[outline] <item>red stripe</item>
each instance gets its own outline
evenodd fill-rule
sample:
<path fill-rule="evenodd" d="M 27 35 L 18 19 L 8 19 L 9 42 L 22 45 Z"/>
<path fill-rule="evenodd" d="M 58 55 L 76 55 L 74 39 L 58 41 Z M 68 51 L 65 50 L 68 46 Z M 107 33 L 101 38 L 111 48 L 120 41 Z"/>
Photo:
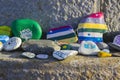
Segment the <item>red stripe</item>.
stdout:
<path fill-rule="evenodd" d="M 54 28 L 50 29 L 49 31 L 53 30 L 51 31 L 56 30 L 57 30 L 65 28 L 71 28 L 71 26 L 60 26 L 62 27 Z"/>
<path fill-rule="evenodd" d="M 103 13 L 101 12 L 97 12 L 99 13 L 94 13 L 89 15 L 88 17 L 95 18 L 103 18 Z"/>

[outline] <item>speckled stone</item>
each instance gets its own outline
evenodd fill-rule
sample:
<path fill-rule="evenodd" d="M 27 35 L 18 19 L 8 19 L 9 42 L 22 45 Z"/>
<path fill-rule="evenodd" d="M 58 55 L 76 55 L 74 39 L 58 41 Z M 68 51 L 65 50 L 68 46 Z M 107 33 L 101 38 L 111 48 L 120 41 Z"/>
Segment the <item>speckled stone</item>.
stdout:
<path fill-rule="evenodd" d="M 103 11 L 105 16 L 105 19 L 106 23 L 108 26 L 109 31 L 116 31 L 120 30 L 120 0 L 101 0 L 101 11 Z"/>
<path fill-rule="evenodd" d="M 59 50 L 60 50 L 60 46 L 59 46 L 52 41 L 50 40 L 29 40 L 22 43 L 22 48 L 24 51 L 31 52 L 37 54 L 48 54 L 50 55 L 54 52 L 52 51 Z"/>

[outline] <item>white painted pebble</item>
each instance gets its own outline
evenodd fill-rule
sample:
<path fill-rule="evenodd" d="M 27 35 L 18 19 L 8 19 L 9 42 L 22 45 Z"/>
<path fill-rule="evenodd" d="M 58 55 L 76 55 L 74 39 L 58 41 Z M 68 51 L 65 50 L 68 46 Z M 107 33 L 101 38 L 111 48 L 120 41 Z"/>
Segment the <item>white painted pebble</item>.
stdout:
<path fill-rule="evenodd" d="M 61 60 L 65 59 L 70 56 L 77 55 L 78 53 L 78 51 L 72 50 L 62 50 L 58 51 L 54 51 L 53 53 L 53 57 L 59 60 Z"/>
<path fill-rule="evenodd" d="M 6 51 L 10 51 L 15 50 L 20 47 L 20 46 L 22 42 L 21 38 L 17 37 L 13 37 L 11 38 L 4 44 L 3 49 Z"/>
<path fill-rule="evenodd" d="M 21 54 L 23 57 L 30 58 L 31 58 L 31 59 L 35 57 L 35 54 L 30 52 L 24 52 Z"/>
<path fill-rule="evenodd" d="M 35 56 L 37 57 L 35 58 L 42 59 L 47 59 L 49 56 L 46 54 L 39 54 Z"/>

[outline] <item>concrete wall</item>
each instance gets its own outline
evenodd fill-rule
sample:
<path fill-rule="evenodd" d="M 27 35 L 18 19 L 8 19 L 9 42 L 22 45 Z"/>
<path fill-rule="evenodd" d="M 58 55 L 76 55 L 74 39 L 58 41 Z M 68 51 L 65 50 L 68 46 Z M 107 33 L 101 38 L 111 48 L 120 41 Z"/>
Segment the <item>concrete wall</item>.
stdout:
<path fill-rule="evenodd" d="M 39 23 L 42 27 L 44 32 L 47 32 L 49 28 L 62 26 L 65 25 L 72 25 L 76 29 L 79 22 L 82 17 L 93 12 L 102 11 L 103 11 L 105 15 L 105 19 L 108 26 L 109 26 L 109 30 L 112 31 L 119 29 L 120 23 L 119 24 L 120 20 L 120 0 L 0 0 L 0 25 L 6 25 L 10 26 L 11 22 L 16 19 L 21 18 L 28 18 L 33 19 L 39 22 Z"/>

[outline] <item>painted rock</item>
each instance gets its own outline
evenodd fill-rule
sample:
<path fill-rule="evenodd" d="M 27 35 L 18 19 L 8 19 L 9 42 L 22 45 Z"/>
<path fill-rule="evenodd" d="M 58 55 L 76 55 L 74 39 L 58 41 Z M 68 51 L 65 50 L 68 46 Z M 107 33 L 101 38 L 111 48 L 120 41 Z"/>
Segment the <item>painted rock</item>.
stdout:
<path fill-rule="evenodd" d="M 102 12 L 96 12 L 98 13 L 93 13 L 83 18 L 83 20 L 81 20 L 78 26 L 78 30 L 77 28 L 78 34 L 78 42 L 80 43 L 82 41 L 92 41 L 98 43 L 99 42 L 103 42 L 103 32 L 104 34 L 107 30 L 107 26 L 104 21 L 104 16 Z"/>
<path fill-rule="evenodd" d="M 98 53 L 98 57 L 111 57 L 113 55 L 107 52 L 101 51 L 99 52 Z"/>
<path fill-rule="evenodd" d="M 60 43 L 70 43 L 77 42 L 78 39 L 76 34 L 73 28 L 71 27 L 73 26 L 68 26 L 70 25 L 66 26 L 62 26 L 57 28 L 53 28 L 48 31 L 47 35 L 47 39 L 59 42 Z"/>
<path fill-rule="evenodd" d="M 1 41 L 0 43 L 0 51 L 2 51 L 3 47 L 3 43 Z"/>
<path fill-rule="evenodd" d="M 21 55 L 24 57 L 32 59 L 33 58 L 35 58 L 35 54 L 30 52 L 23 52 Z"/>
<path fill-rule="evenodd" d="M 39 54 L 35 56 L 37 57 L 35 58 L 42 59 L 48 59 L 48 55 L 46 54 Z"/>
<path fill-rule="evenodd" d="M 72 47 L 68 44 L 65 44 L 61 46 L 61 50 L 70 50 L 71 48 Z"/>
<path fill-rule="evenodd" d="M 22 43 L 22 49 L 28 52 L 32 52 L 36 54 L 41 54 L 45 53 L 50 55 L 54 52 L 52 51 L 59 50 L 60 50 L 60 46 L 57 45 L 57 43 L 56 45 L 54 41 L 48 40 L 29 40 Z"/>
<path fill-rule="evenodd" d="M 80 46 L 80 44 L 76 43 L 70 43 L 69 45 L 71 46 L 71 50 L 76 50 L 77 52 Z"/>
<path fill-rule="evenodd" d="M 10 51 L 15 50 L 19 48 L 22 42 L 22 40 L 18 37 L 13 37 L 9 39 L 4 45 L 3 49 L 6 51 Z"/>
<path fill-rule="evenodd" d="M 5 35 L 0 35 L 0 41 L 4 44 L 5 43 L 9 40 L 9 36 Z"/>
<path fill-rule="evenodd" d="M 0 26 L 0 35 L 4 35 L 11 36 L 12 35 L 11 28 L 12 27 L 6 26 Z"/>
<path fill-rule="evenodd" d="M 69 56 L 73 56 L 78 54 L 78 51 L 70 50 L 62 50 L 58 51 L 54 51 L 53 53 L 53 57 L 59 60 L 63 60 L 69 57 Z"/>
<path fill-rule="evenodd" d="M 33 39 L 40 39 L 42 35 L 42 30 L 40 26 L 36 21 L 29 19 L 20 19 L 16 20 L 12 22 L 12 26 L 11 26 L 13 34 L 18 37 L 22 38 L 22 40 Z"/>
<path fill-rule="evenodd" d="M 100 50 L 96 44 L 92 41 L 82 41 L 80 46 L 78 50 L 80 54 L 87 55 L 97 55 L 97 54 Z"/>

